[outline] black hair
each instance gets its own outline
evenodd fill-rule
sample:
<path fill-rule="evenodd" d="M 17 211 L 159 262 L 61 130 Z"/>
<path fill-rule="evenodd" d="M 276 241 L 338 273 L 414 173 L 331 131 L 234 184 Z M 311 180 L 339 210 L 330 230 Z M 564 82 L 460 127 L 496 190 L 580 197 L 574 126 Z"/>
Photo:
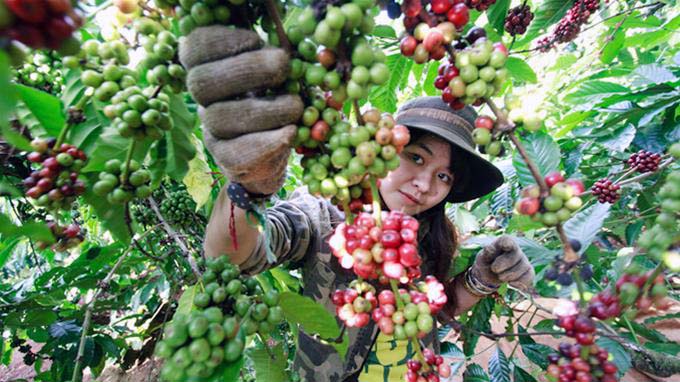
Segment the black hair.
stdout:
<path fill-rule="evenodd" d="M 453 261 L 453 257 L 458 244 L 458 236 L 455 226 L 446 214 L 446 205 L 448 196 L 443 201 L 429 209 L 420 213 L 416 217 L 421 223 L 427 220 L 428 224 L 421 224 L 422 228 L 418 234 L 419 252 L 424 262 L 422 269 L 433 274 L 442 282 L 446 280 Z M 465 184 L 465 180 L 468 175 L 468 170 L 464 160 L 465 151 L 450 143 L 451 152 L 450 156 L 451 160 L 450 167 L 454 178 L 449 197 L 454 191 L 457 184 Z M 411 142 L 415 142 L 429 135 L 441 139 L 436 135 L 424 130 L 409 127 Z"/>

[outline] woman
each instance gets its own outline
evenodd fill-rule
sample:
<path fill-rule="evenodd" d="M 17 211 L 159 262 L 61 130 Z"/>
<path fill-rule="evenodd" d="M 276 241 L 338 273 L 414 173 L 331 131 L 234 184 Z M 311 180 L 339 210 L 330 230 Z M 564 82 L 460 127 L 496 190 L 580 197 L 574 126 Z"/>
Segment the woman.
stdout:
<path fill-rule="evenodd" d="M 485 248 L 468 271 L 452 280 L 446 279 L 457 243 L 454 230 L 444 211 L 445 203 L 471 200 L 493 191 L 503 182 L 501 173 L 491 164 L 476 154 L 471 137 L 475 114 L 470 107 L 456 113 L 435 96 L 414 100 L 402 106 L 396 120 L 411 129 L 411 143 L 400 153 L 401 165 L 380 182 L 379 190 L 384 207 L 418 217 L 420 224 L 418 238 L 423 274 L 433 274 L 444 281 L 449 302 L 443 311 L 450 316 L 465 311 L 485 295 L 494 292 L 503 281 L 522 288 L 531 286 L 534 273 L 526 257 L 511 239 L 504 236 Z M 198 28 L 180 44 L 180 59 L 189 70 L 188 87 L 200 105 L 206 145 L 232 182 L 238 182 L 251 197 L 273 194 L 282 185 L 295 127 L 289 124 L 297 122 L 302 114 L 302 103 L 297 96 L 286 95 L 266 98 L 229 99 L 249 91 L 279 86 L 284 80 L 288 64 L 287 54 L 278 49 L 259 49 L 260 44 L 254 32 L 216 27 Z M 267 211 L 270 236 L 269 247 L 276 258 L 275 264 L 268 262 L 264 236 L 247 220 L 244 201 L 246 194 L 232 193 L 233 204 L 224 189 L 216 201 L 206 233 L 204 248 L 208 256 L 219 256 L 226 253 L 245 273 L 255 274 L 287 261 L 293 261 L 302 271 L 305 294 L 335 312 L 330 296 L 334 290 L 345 287 L 356 276 L 341 267 L 331 254 L 327 239 L 344 217 L 340 211 L 325 200 L 310 195 L 305 188 L 298 188 L 287 201 L 278 201 Z M 371 323 L 362 328 L 348 330 L 349 348 L 344 358 L 323 340 L 300 331 L 295 366 L 303 381 L 401 381 L 405 370 L 403 365 L 410 350 L 405 343 L 387 343 L 387 338 L 379 337 L 377 327 Z M 426 346 L 438 347 L 435 329 L 423 341 Z M 243 67 L 249 67 L 248 84 L 243 84 Z"/>

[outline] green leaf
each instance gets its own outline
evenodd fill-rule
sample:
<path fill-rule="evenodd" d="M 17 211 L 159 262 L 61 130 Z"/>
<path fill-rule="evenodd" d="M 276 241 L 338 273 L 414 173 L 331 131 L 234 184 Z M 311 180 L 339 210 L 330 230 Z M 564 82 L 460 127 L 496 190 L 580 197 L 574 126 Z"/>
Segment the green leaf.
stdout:
<path fill-rule="evenodd" d="M 676 356 L 680 351 L 680 344 L 674 342 L 670 343 L 658 343 L 648 342 L 644 344 L 645 347 L 654 351 L 660 352 Z"/>
<path fill-rule="evenodd" d="M 194 303 L 193 305 L 194 298 L 197 292 L 197 285 L 193 285 L 186 288 L 182 294 L 178 302 L 178 306 L 175 315 L 182 315 L 188 317 L 194 308 Z"/>
<path fill-rule="evenodd" d="M 283 343 L 279 342 L 274 348 L 270 347 L 268 351 L 265 347 L 266 345 L 260 342 L 257 346 L 247 350 L 247 353 L 253 362 L 257 380 L 272 382 L 278 382 L 289 381 L 290 379 L 286 371 L 287 362 L 287 358 L 284 353 L 283 348 Z"/>
<path fill-rule="evenodd" d="M 609 338 L 605 337 L 601 337 L 596 340 L 596 344 L 601 347 L 607 350 L 613 359 L 611 361 L 618 367 L 617 375 L 620 379 L 630 368 L 632 364 L 631 362 L 631 358 L 627 351 L 617 342 Z"/>
<path fill-rule="evenodd" d="M 7 139 L 6 133 L 7 123 L 10 119 L 10 115 L 14 110 L 17 99 L 16 89 L 11 80 L 13 76 L 10 67 L 9 57 L 4 49 L 0 49 L 0 89 L 4 89 L 0 93 L 0 127 L 2 127 L 3 138 Z"/>
<path fill-rule="evenodd" d="M 390 26 L 388 25 L 377 25 L 374 29 L 372 35 L 378 37 L 387 38 L 391 38 L 396 39 L 397 37 L 395 30 Z"/>
<path fill-rule="evenodd" d="M 496 350 L 489 360 L 489 367 L 491 382 L 510 382 L 510 368 L 508 360 L 502 350 L 497 345 Z"/>
<path fill-rule="evenodd" d="M 527 358 L 533 363 L 544 369 L 547 368 L 548 364 L 547 355 L 551 354 L 555 352 L 553 349 L 548 346 L 542 344 L 532 343 L 528 343 L 526 344 L 520 344 L 522 351 Z"/>
<path fill-rule="evenodd" d="M 514 382 L 537 382 L 537 380 L 530 374 L 519 366 L 515 365 L 514 368 L 513 376 L 514 378 Z"/>
<path fill-rule="evenodd" d="M 3 214 L 0 214 L 0 234 L 6 237 L 20 237 L 24 236 L 37 241 L 44 241 L 48 243 L 54 243 L 54 238 L 50 230 L 45 223 L 35 222 L 31 221 L 25 222 L 21 225 L 17 225 L 12 222 L 9 217 Z"/>
<path fill-rule="evenodd" d="M 680 312 L 676 313 L 667 314 L 653 317 L 646 318 L 644 321 L 645 324 L 652 324 L 661 321 L 665 320 L 669 320 L 677 318 L 680 318 Z"/>
<path fill-rule="evenodd" d="M 168 175 L 177 181 L 181 181 L 187 172 L 189 167 L 189 162 L 196 154 L 196 150 L 192 142 L 191 135 L 196 122 L 196 118 L 193 114 L 189 112 L 181 95 L 172 95 L 169 102 L 170 112 L 174 125 L 172 129 L 166 133 L 164 138 L 166 142 L 167 151 L 167 155 L 165 159 L 167 164 L 165 170 Z"/>
<path fill-rule="evenodd" d="M 670 342 L 670 340 L 660 332 L 654 329 L 645 326 L 634 321 L 629 321 L 631 326 L 637 335 L 640 335 L 653 342 L 660 343 Z"/>
<path fill-rule="evenodd" d="M 582 247 L 581 251 L 585 251 L 601 229 L 606 218 L 608 217 L 611 206 L 612 205 L 597 203 L 592 206 L 584 210 L 578 212 L 564 223 L 564 230 L 567 237 L 571 239 L 580 240 Z"/>
<path fill-rule="evenodd" d="M 458 346 L 453 343 L 447 341 L 441 342 L 440 351 L 440 355 L 455 362 L 450 363 L 451 369 L 451 375 L 456 375 L 458 371 L 465 363 L 466 358 L 462 350 Z"/>
<path fill-rule="evenodd" d="M 523 60 L 519 58 L 515 57 L 509 57 L 506 63 L 506 67 L 508 70 L 511 77 L 519 81 L 533 83 L 537 83 L 537 78 L 536 74 L 530 66 Z"/>
<path fill-rule="evenodd" d="M 0 242 L 0 270 L 4 266 L 9 259 L 12 254 L 14 249 L 21 239 L 17 237 L 13 237 L 7 241 Z"/>
<path fill-rule="evenodd" d="M 466 326 L 471 328 L 477 331 L 481 331 L 485 332 L 490 330 L 490 325 L 489 320 L 493 311 L 494 301 L 492 298 L 485 298 L 475 304 L 470 315 L 465 322 Z M 462 337 L 464 354 L 467 356 L 474 354 L 474 350 L 480 336 L 470 331 L 464 331 Z"/>
<path fill-rule="evenodd" d="M 398 53 L 387 57 L 386 64 L 390 70 L 390 77 L 387 83 L 381 86 L 375 86 L 369 94 L 368 99 L 372 105 L 385 112 L 395 113 L 397 109 L 397 89 L 401 87 L 400 84 L 407 81 L 413 64 L 413 60 Z"/>
<path fill-rule="evenodd" d="M 340 359 L 344 359 L 346 355 L 347 351 L 349 347 L 349 337 L 347 333 L 345 333 L 347 332 L 343 333 L 342 341 L 340 343 L 336 342 L 335 341 L 330 343 L 330 344 L 336 351 L 340 357 Z"/>
<path fill-rule="evenodd" d="M 575 54 L 571 53 L 568 53 L 563 55 L 559 56 L 554 65 L 547 70 L 552 71 L 556 71 L 568 68 L 572 66 L 573 64 L 577 62 L 577 58 Z"/>
<path fill-rule="evenodd" d="M 463 375 L 463 382 L 489 382 L 490 380 L 488 375 L 484 369 L 479 365 L 474 363 L 469 365 L 468 365 Z"/>
<path fill-rule="evenodd" d="M 84 111 L 85 121 L 70 128 L 68 136 L 68 142 L 78 147 L 86 153 L 90 159 L 92 159 L 92 155 L 98 146 L 98 141 L 104 130 L 105 126 L 109 126 L 111 122 L 97 109 L 93 103 L 89 103 L 85 106 Z"/>
<path fill-rule="evenodd" d="M 629 92 L 630 90 L 626 87 L 615 83 L 595 80 L 583 83 L 577 90 L 565 96 L 563 101 L 576 105 L 581 105 L 581 107 L 592 108 L 593 104 L 598 103 L 605 98 L 612 95 Z"/>
<path fill-rule="evenodd" d="M 604 46 L 602 50 L 601 49 L 600 60 L 605 64 L 610 64 L 613 60 L 617 56 L 623 45 L 625 41 L 625 32 L 622 30 L 617 30 L 614 34 L 611 40 L 609 40 L 609 36 L 606 38 Z"/>
<path fill-rule="evenodd" d="M 624 150 L 629 147 L 635 137 L 637 131 L 635 127 L 631 124 L 625 124 L 622 128 L 618 129 L 610 136 L 602 138 L 598 138 L 597 141 L 599 142 L 606 148 L 611 152 L 620 152 Z"/>
<path fill-rule="evenodd" d="M 426 95 L 430 96 L 439 95 L 439 90 L 435 88 L 434 83 L 435 79 L 438 74 L 438 66 L 439 66 L 438 62 L 434 61 L 428 64 L 428 68 L 426 77 L 423 81 L 423 89 Z"/>
<path fill-rule="evenodd" d="M 528 156 L 536 165 L 541 176 L 545 176 L 552 171 L 558 170 L 560 165 L 560 150 L 557 144 L 547 133 L 539 131 L 522 138 L 522 143 L 526 150 Z M 517 150 L 513 156 L 513 166 L 515 167 L 519 183 L 523 186 L 528 186 L 536 183 L 528 167 Z"/>
<path fill-rule="evenodd" d="M 500 0 L 493 4 L 487 11 L 487 17 L 490 23 L 501 36 L 504 32 L 504 23 L 511 1 L 512 0 Z"/>
<path fill-rule="evenodd" d="M 39 326 L 47 326 L 59 319 L 56 313 L 49 309 L 37 309 L 33 308 L 22 312 L 11 312 L 7 314 L 5 322 L 8 326 L 13 327 L 11 326 L 25 328 Z"/>
<path fill-rule="evenodd" d="M 113 129 L 106 129 L 99 138 L 91 155 L 87 165 L 83 168 L 82 172 L 99 172 L 104 170 L 106 161 L 116 158 L 124 161 L 132 140 L 123 137 Z M 151 143 L 151 139 L 147 139 L 136 143 L 133 158 L 141 162 L 145 156 Z"/>
<path fill-rule="evenodd" d="M 130 233 L 125 221 L 125 209 L 123 205 L 113 205 L 108 202 L 106 197 L 101 197 L 93 193 L 91 188 L 88 188 L 82 198 L 94 208 L 96 215 L 103 226 L 110 231 L 114 238 L 126 244 L 130 242 Z M 89 184 L 94 184 L 98 179 L 94 174 L 90 174 L 87 178 Z"/>
<path fill-rule="evenodd" d="M 339 337 L 340 330 L 337 324 L 336 318 L 332 315 L 320 304 L 307 297 L 291 292 L 282 292 L 280 299 L 280 305 L 284 312 L 284 316 L 289 322 L 301 325 L 305 331 L 310 334 L 316 333 L 322 337 L 328 339 Z"/>
<path fill-rule="evenodd" d="M 648 64 L 646 65 L 642 65 L 635 69 L 634 74 L 638 76 L 643 80 L 645 84 L 657 84 L 669 82 L 674 82 L 678 80 L 678 79 L 670 70 L 665 67 L 658 64 Z"/>
<path fill-rule="evenodd" d="M 15 86 L 19 97 L 30 110 L 37 119 L 38 119 L 49 135 L 57 137 L 61 131 L 65 126 L 66 120 L 63 112 L 63 108 L 60 100 L 56 97 L 50 94 L 28 86 L 17 84 Z"/>

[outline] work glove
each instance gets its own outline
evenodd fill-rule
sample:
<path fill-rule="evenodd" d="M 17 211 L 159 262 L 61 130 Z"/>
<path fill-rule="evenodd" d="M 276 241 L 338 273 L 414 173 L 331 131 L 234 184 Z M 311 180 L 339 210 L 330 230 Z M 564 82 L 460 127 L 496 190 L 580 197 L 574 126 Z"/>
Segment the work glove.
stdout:
<path fill-rule="evenodd" d="M 466 286 L 478 287 L 483 292 L 487 293 L 498 288 L 502 282 L 507 282 L 512 286 L 525 291 L 533 288 L 533 281 L 535 273 L 533 268 L 526 256 L 513 239 L 509 236 L 501 236 L 492 243 L 483 248 L 481 252 L 478 254 L 472 267 L 468 271 L 469 273 L 467 281 L 471 281 Z"/>
<path fill-rule="evenodd" d="M 292 141 L 296 133 L 296 123 L 302 114 L 304 106 L 298 95 L 282 95 L 270 97 L 257 97 L 264 90 L 278 87 L 285 82 L 289 69 L 289 56 L 283 49 L 264 47 L 257 33 L 249 30 L 235 29 L 217 25 L 197 28 L 179 42 L 179 60 L 188 71 L 187 80 L 188 90 L 199 105 L 199 116 L 202 121 L 205 145 L 230 181 L 240 183 L 251 193 L 268 195 L 276 192 L 283 184 Z"/>

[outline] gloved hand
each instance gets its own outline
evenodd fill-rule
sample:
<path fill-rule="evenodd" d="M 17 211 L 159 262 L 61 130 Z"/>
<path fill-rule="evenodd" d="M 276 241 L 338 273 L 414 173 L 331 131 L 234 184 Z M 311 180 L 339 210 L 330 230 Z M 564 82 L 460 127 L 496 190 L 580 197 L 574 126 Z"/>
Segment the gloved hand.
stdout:
<path fill-rule="evenodd" d="M 262 42 L 256 33 L 248 30 L 227 28 L 222 25 L 196 28 L 192 33 L 180 40 L 179 51 L 180 62 L 188 70 L 187 81 L 188 90 L 199 104 L 199 116 L 203 124 L 204 139 L 206 146 L 231 181 L 241 183 L 249 192 L 267 194 L 275 193 L 283 184 L 292 141 L 296 133 L 295 123 L 301 116 L 304 106 L 298 95 L 282 95 L 274 97 L 255 97 L 252 92 L 280 86 L 285 81 L 289 68 L 289 57 L 283 49 L 262 47 Z"/>
<path fill-rule="evenodd" d="M 503 282 L 507 282 L 512 286 L 522 290 L 529 290 L 533 285 L 533 281 L 535 274 L 534 270 L 532 266 L 524 253 L 510 236 L 502 236 L 486 247 L 478 254 L 473 265 L 469 270 L 472 281 L 478 281 L 484 286 L 496 288 Z"/>

